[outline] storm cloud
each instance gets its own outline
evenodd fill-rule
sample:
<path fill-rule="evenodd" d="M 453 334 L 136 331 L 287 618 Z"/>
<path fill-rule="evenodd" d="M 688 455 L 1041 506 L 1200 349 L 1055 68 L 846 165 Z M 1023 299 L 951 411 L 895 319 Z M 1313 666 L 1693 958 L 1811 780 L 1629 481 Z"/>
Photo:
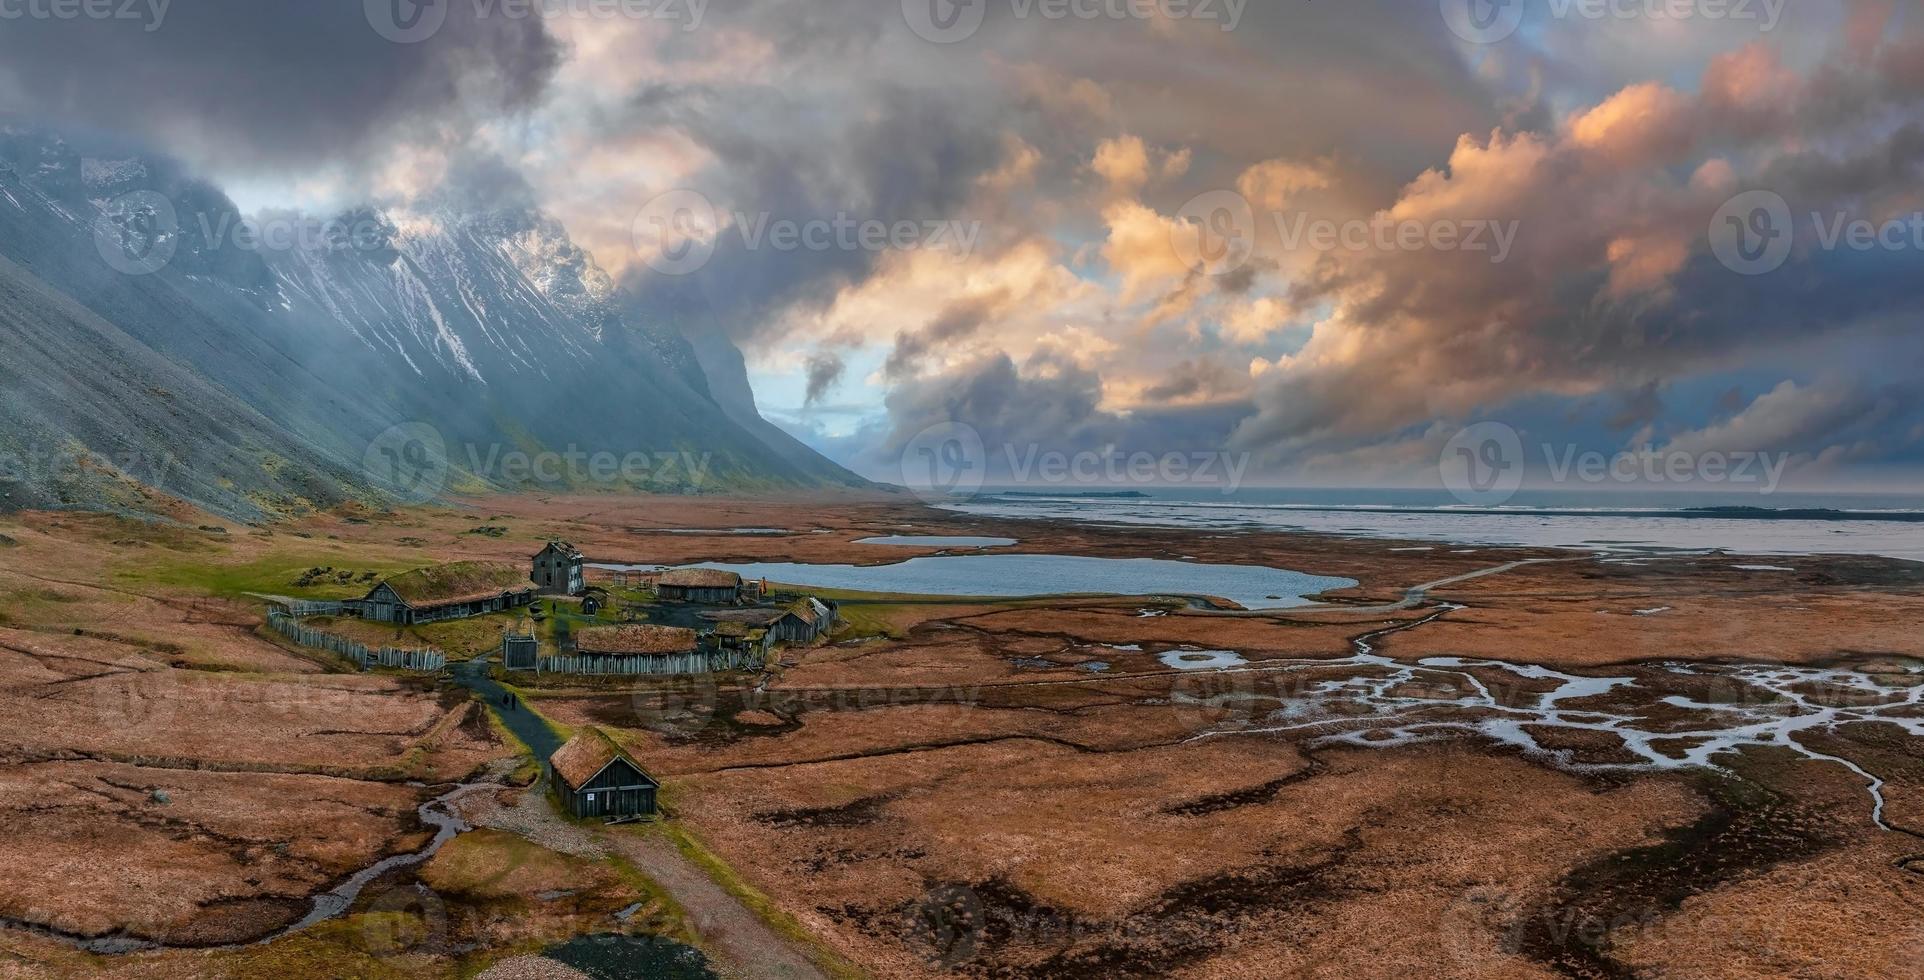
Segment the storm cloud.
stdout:
<path fill-rule="evenodd" d="M 131 24 L 17 22 L 0 36 L 0 108 L 167 148 L 217 179 L 415 206 L 538 208 L 553 213 L 620 283 L 632 313 L 740 346 L 764 408 L 852 466 L 885 476 L 890 453 L 934 423 L 965 421 L 998 443 L 1248 452 L 1274 481 L 1433 477 L 1437 450 L 1463 424 L 1495 417 L 1531 434 L 1606 448 L 1775 440 L 1826 478 L 1847 481 L 1854 465 L 1901 471 L 1924 458 L 1918 403 L 1907 384 L 1924 361 L 1907 325 L 1924 303 L 1916 249 L 1849 237 L 1855 222 L 1877 230 L 1924 210 L 1924 27 L 1906 3 L 1790 4 L 1766 23 L 1739 18 L 1555 17 L 1536 4 L 1512 35 L 1473 44 L 1433 9 L 1397 0 L 1249 5 L 1234 25 L 1187 16 L 1050 18 L 998 3 L 967 37 L 928 41 L 892 2 L 742 0 L 689 23 L 484 16 L 485 5 L 450 3 L 448 24 L 423 43 L 395 44 L 371 29 L 361 5 L 222 2 L 177 5 L 158 31 Z M 1745 200 L 1781 201 L 1792 224 L 1762 237 L 1786 243 L 1769 271 L 1738 269 L 1718 231 Z M 967 241 L 786 245 L 769 228 L 850 223 L 967 226 Z M 664 198 L 706 210 L 700 262 L 664 263 L 636 232 Z M 831 390 L 836 425 L 820 428 Z"/>

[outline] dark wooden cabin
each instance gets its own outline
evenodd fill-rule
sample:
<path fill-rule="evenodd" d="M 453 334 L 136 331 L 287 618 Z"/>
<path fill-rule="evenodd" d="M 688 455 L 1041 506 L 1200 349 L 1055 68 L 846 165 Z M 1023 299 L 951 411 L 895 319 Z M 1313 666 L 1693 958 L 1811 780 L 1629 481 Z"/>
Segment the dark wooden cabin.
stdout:
<path fill-rule="evenodd" d="M 543 595 L 579 595 L 585 591 L 585 556 L 571 544 L 564 541 L 553 541 L 533 557 L 531 578 Z"/>
<path fill-rule="evenodd" d="M 576 818 L 626 819 L 656 816 L 660 784 L 602 730 L 592 725 L 584 728 L 550 757 L 549 771 L 564 808 Z"/>
<path fill-rule="evenodd" d="M 831 632 L 837 620 L 835 607 L 812 597 L 805 597 L 781 606 L 708 612 L 701 614 L 701 618 L 719 624 L 731 624 L 766 631 L 769 643 L 800 644 L 812 643 Z"/>

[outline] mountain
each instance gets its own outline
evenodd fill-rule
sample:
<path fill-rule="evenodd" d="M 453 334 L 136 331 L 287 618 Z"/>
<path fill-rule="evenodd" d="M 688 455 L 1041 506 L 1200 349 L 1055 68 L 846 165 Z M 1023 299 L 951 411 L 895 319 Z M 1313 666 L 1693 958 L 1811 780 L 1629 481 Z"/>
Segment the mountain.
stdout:
<path fill-rule="evenodd" d="M 698 354 L 687 324 L 645 323 L 610 278 L 556 221 L 531 207 L 476 208 L 435 201 L 402 212 L 360 208 L 321 220 L 273 212 L 246 219 L 223 193 L 165 160 L 129 155 L 83 156 L 57 136 L 23 128 L 0 128 L 0 343 L 9 352 L 0 375 L 0 506 L 125 507 L 136 482 L 237 518 L 254 520 L 355 499 L 421 500 L 441 493 L 606 488 L 681 492 L 861 484 L 755 415 L 740 359 Z"/>

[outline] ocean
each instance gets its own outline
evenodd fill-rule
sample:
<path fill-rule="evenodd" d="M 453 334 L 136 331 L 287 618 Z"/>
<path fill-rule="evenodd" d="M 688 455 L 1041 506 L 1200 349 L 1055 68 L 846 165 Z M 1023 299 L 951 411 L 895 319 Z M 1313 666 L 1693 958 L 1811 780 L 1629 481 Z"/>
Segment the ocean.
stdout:
<path fill-rule="evenodd" d="M 1502 506 L 1469 506 L 1441 491 L 1246 488 L 1229 494 L 1218 490 L 1051 490 L 1026 487 L 986 491 L 946 506 L 965 513 L 1006 518 L 1041 518 L 1125 527 L 1146 526 L 1222 530 L 1279 529 L 1429 542 L 1461 548 L 1502 545 L 1638 552 L 1721 550 L 1754 555 L 1864 554 L 1924 561 L 1924 495 L 1757 493 L 1522 491 Z"/>

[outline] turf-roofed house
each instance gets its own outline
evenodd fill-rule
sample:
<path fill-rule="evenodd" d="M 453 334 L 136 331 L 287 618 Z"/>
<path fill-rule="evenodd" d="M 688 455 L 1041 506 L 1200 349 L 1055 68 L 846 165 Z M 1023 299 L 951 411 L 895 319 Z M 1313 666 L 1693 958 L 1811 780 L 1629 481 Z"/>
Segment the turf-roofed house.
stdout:
<path fill-rule="evenodd" d="M 632 757 L 599 728 L 589 726 L 582 729 L 549 758 L 549 772 L 565 809 L 577 818 L 631 819 L 656 816 L 659 782 L 645 771 Z"/>
<path fill-rule="evenodd" d="M 366 598 L 346 604 L 346 611 L 374 621 L 414 625 L 478 616 L 531 605 L 538 589 L 521 567 L 501 563 L 459 562 L 414 570 L 387 580 L 375 587 Z"/>
<path fill-rule="evenodd" d="M 741 601 L 744 593 L 744 581 L 739 574 L 721 570 L 701 568 L 683 568 L 667 571 L 661 575 L 657 584 L 657 594 L 664 600 L 714 605 L 731 605 Z"/>

